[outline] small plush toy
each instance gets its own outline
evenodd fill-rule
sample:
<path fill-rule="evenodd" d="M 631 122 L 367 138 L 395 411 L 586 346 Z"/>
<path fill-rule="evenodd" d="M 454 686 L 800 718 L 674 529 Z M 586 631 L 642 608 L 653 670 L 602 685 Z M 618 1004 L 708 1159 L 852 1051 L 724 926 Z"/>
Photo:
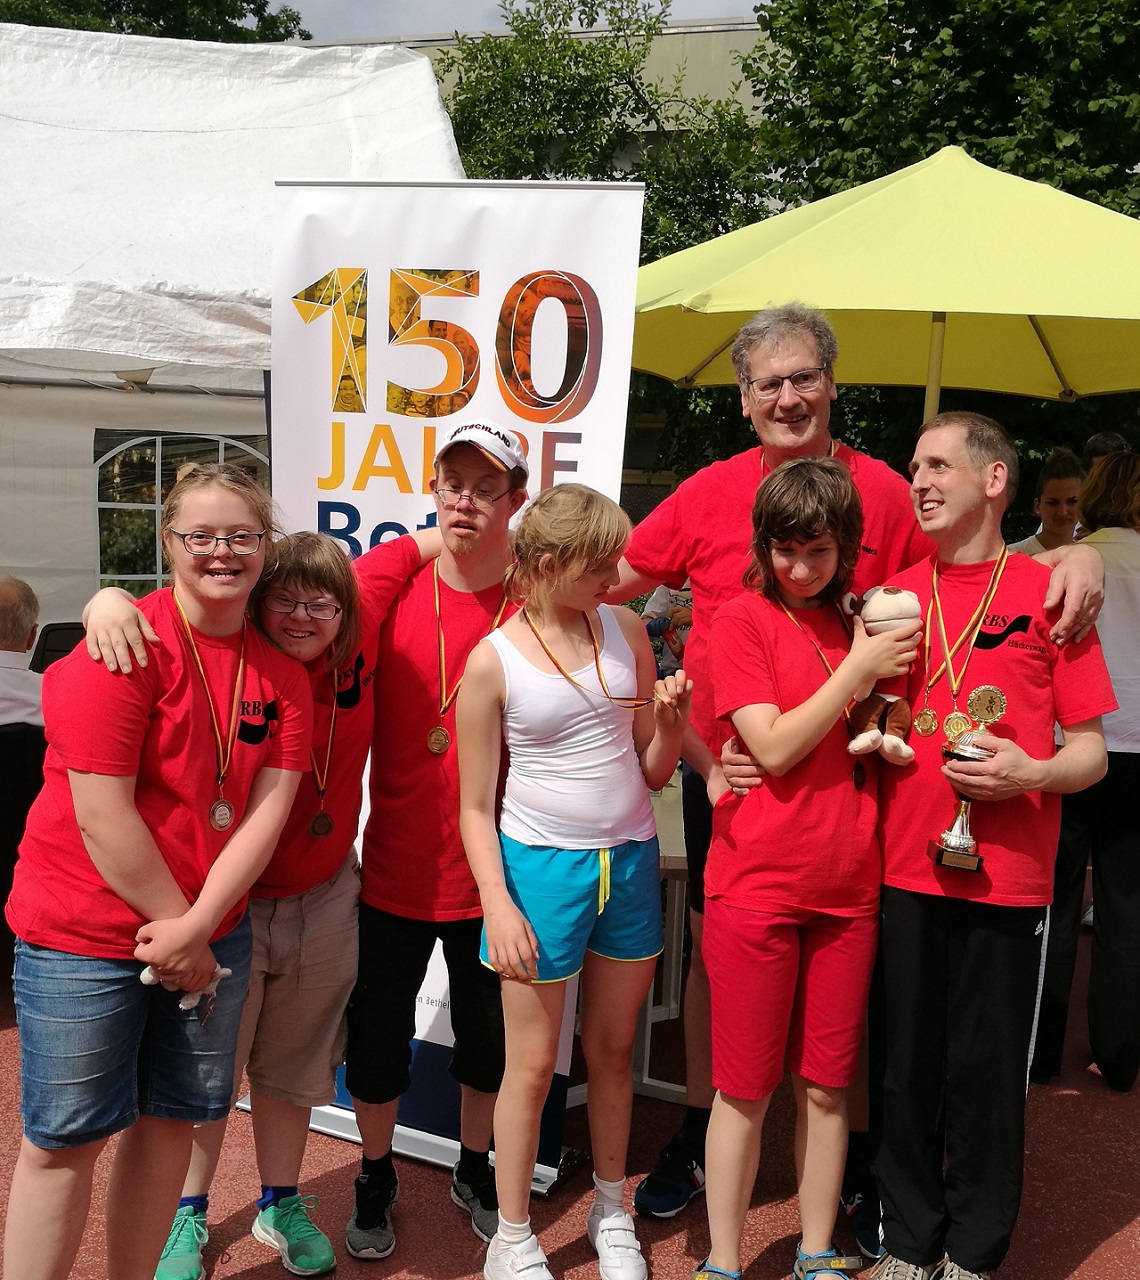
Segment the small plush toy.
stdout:
<path fill-rule="evenodd" d="M 878 750 L 886 760 L 899 765 L 909 764 L 914 758 L 914 752 L 905 741 L 912 724 L 911 708 L 905 699 L 877 693 L 871 685 L 856 691 L 856 701 L 851 710 L 849 724 L 852 737 L 848 747 L 850 754 L 861 755 Z M 915 593 L 897 587 L 889 586 L 870 590 L 861 599 L 847 596 L 848 607 L 861 617 L 868 633 L 875 635 L 921 618 L 921 605 Z"/>
<path fill-rule="evenodd" d="M 232 976 L 232 970 L 216 965 L 213 977 L 203 990 L 192 992 L 184 992 L 179 1001 L 179 1008 L 186 1012 L 196 1008 L 203 997 L 212 998 L 216 993 L 219 982 L 223 979 Z M 140 974 L 140 981 L 145 985 L 156 985 L 160 983 L 160 979 L 151 966 L 147 965 Z M 177 990 L 176 985 L 165 983 L 161 984 L 168 990 Z"/>

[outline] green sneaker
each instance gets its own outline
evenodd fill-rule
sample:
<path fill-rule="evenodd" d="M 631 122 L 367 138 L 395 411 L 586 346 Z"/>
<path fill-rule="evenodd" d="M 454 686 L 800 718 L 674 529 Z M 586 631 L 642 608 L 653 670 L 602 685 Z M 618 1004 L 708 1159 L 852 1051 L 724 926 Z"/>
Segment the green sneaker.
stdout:
<path fill-rule="evenodd" d="M 298 1194 L 281 1199 L 276 1205 L 259 1211 L 252 1226 L 252 1234 L 256 1239 L 278 1250 L 283 1266 L 294 1275 L 307 1276 L 324 1274 L 334 1269 L 336 1260 L 330 1241 L 311 1221 L 308 1211 L 318 1204 L 315 1196 L 302 1197 Z"/>
<path fill-rule="evenodd" d="M 155 1271 L 155 1280 L 201 1280 L 204 1274 L 202 1258 L 202 1247 L 207 1243 L 209 1236 L 205 1214 L 188 1205 L 177 1210 L 168 1238 Z"/>

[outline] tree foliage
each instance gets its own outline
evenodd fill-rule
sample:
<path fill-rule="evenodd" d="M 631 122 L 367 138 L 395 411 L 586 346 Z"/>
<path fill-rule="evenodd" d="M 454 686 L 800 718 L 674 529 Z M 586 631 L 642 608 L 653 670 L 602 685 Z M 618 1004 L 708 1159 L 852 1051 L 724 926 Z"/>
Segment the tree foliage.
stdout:
<path fill-rule="evenodd" d="M 872 180 L 931 155 L 945 145 L 961 145 L 981 162 L 1029 179 L 1039 180 L 1128 214 L 1140 214 L 1140 134 L 1140 0 L 906 0 L 775 0 L 757 11 L 766 39 L 742 65 L 759 102 L 764 153 L 776 173 L 780 203 L 795 204 Z"/>
<path fill-rule="evenodd" d="M 0 0 L 0 22 L 125 34 L 234 43 L 273 42 L 311 38 L 302 27 L 300 13 L 286 5 L 272 12 L 268 0 L 137 0 Z"/>

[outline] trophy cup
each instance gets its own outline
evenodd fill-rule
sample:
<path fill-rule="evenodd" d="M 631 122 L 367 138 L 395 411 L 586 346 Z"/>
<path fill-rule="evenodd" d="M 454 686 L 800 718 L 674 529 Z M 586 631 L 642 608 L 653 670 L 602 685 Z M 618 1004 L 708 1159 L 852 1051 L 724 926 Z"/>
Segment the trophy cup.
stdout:
<path fill-rule="evenodd" d="M 934 864 L 974 872 L 980 871 L 983 861 L 969 827 L 970 799 L 955 791 L 958 806 L 952 826 L 942 833 L 938 843 L 932 842 Z M 979 761 L 991 758 L 993 753 L 974 744 L 971 733 L 966 732 L 943 744 L 941 749 L 943 760 Z"/>

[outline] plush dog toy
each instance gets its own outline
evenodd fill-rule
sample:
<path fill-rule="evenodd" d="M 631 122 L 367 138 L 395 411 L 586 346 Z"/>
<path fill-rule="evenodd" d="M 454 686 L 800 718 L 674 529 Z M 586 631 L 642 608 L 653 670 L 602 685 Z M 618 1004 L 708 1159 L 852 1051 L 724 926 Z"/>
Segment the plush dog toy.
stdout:
<path fill-rule="evenodd" d="M 851 736 L 848 751 L 856 756 L 878 750 L 885 759 L 897 765 L 909 764 L 914 758 L 914 752 L 905 741 L 912 724 L 911 708 L 905 699 L 877 693 L 872 685 L 856 691 L 856 701 L 851 710 L 849 722 Z M 846 602 L 851 611 L 861 617 L 868 633 L 874 635 L 893 629 L 921 617 L 921 605 L 915 593 L 897 587 L 889 586 L 870 590 L 860 599 L 848 595 Z"/>

